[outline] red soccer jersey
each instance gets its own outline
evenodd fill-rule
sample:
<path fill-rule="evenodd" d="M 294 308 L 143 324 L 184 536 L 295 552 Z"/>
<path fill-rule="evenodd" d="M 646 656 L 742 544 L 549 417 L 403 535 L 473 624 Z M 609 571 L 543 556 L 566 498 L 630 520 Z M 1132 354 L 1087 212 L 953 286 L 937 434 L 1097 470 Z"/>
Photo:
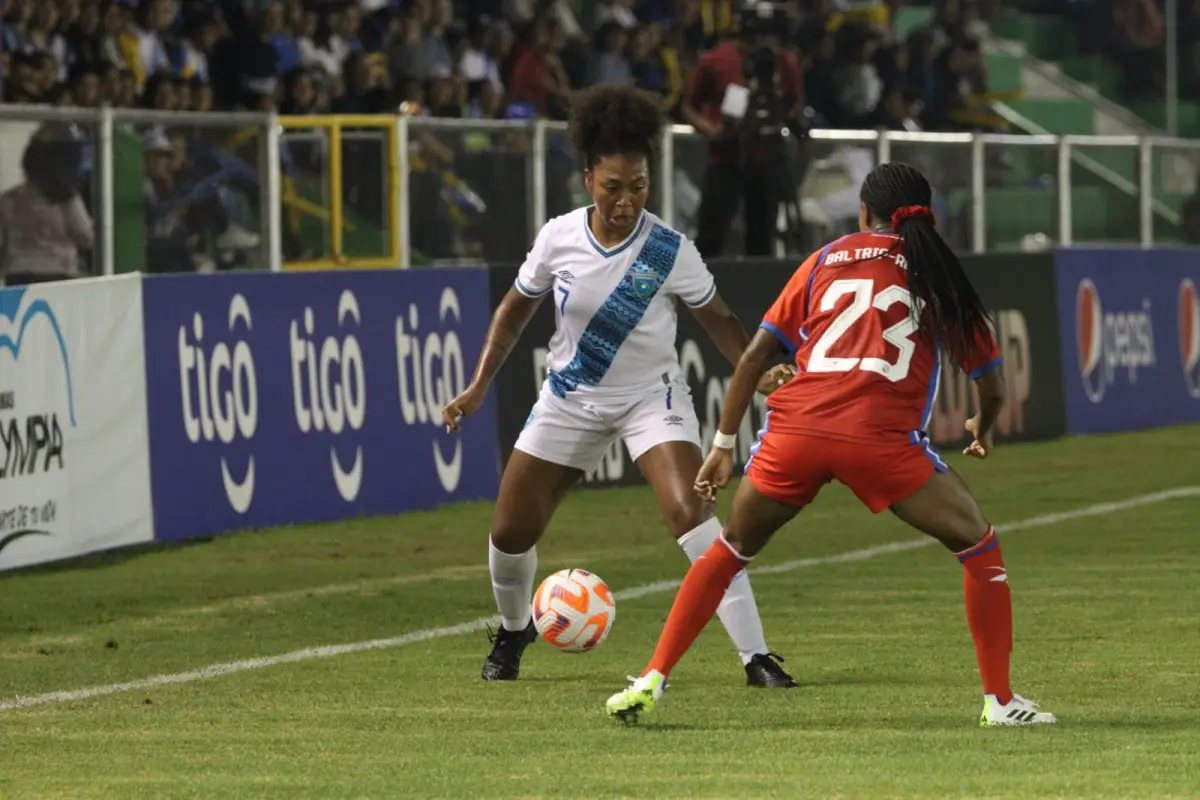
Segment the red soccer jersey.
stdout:
<path fill-rule="evenodd" d="M 878 442 L 881 437 L 922 435 L 929 423 L 941 374 L 941 352 L 933 336 L 920 330 L 913 312 L 914 297 L 909 292 L 904 247 L 893 233 L 868 232 L 852 234 L 834 242 L 802 263 L 764 318 L 761 327 L 773 333 L 794 357 L 799 375 L 768 398 L 770 431 L 810 433 L 840 440 Z M 974 379 L 1003 363 L 993 335 L 989 333 L 960 367 Z"/>

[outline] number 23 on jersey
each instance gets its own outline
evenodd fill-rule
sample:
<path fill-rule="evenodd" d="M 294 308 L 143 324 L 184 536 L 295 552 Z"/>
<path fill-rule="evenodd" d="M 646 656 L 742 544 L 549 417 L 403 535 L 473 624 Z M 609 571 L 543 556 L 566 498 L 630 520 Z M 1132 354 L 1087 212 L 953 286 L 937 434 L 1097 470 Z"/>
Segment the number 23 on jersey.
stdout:
<path fill-rule="evenodd" d="M 827 314 L 835 309 L 839 299 L 846 295 L 851 295 L 851 303 L 834 318 L 812 347 L 807 364 L 807 372 L 848 372 L 857 368 L 878 374 L 893 382 L 898 382 L 908 376 L 916 346 L 911 337 L 919 330 L 918 321 L 923 306 L 919 298 L 915 298 L 907 288 L 897 284 L 891 284 L 876 292 L 874 280 L 863 278 L 835 280 L 822 294 L 819 309 Z M 877 357 L 840 356 L 832 357 L 827 354 L 858 323 L 873 309 L 884 313 L 896 304 L 903 304 L 906 313 L 904 318 L 881 332 L 883 340 L 897 348 L 899 352 L 895 362 Z"/>

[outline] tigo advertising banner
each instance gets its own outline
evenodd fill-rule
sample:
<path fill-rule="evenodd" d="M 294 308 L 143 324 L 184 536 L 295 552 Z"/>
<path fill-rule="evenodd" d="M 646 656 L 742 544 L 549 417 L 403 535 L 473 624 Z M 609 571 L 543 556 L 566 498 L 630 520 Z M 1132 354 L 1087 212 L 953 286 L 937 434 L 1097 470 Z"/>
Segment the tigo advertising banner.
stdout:
<path fill-rule="evenodd" d="M 152 539 L 140 276 L 46 283 L 0 290 L 0 570 L 52 561 Z"/>
<path fill-rule="evenodd" d="M 1196 293 L 1200 282 L 1200 256 L 1188 250 L 1074 249 L 1056 252 L 1056 272 L 1068 433 L 1099 433 L 1149 428 L 1200 420 L 1200 302 Z"/>
<path fill-rule="evenodd" d="M 156 539 L 169 541 L 239 529 L 395 513 L 430 508 L 451 501 L 494 498 L 497 488 L 497 456 L 494 406 L 491 401 L 465 422 L 463 434 L 446 434 L 440 408 L 466 386 L 483 341 L 490 313 L 486 272 L 471 269 L 147 277 L 145 285 L 145 322 Z"/>

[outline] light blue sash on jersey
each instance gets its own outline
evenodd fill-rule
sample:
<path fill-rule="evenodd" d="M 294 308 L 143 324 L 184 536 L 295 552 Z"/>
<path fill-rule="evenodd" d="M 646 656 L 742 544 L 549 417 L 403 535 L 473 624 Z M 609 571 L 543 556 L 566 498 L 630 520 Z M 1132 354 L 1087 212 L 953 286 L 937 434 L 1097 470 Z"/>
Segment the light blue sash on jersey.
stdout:
<path fill-rule="evenodd" d="M 560 398 L 579 387 L 598 385 L 611 367 L 619 349 L 640 322 L 657 293 L 666 282 L 675 264 L 681 244 L 680 234 L 657 223 L 651 230 L 642 249 L 616 287 L 599 308 L 582 333 L 573 358 L 560 372 L 549 372 L 548 377 L 551 391 Z"/>

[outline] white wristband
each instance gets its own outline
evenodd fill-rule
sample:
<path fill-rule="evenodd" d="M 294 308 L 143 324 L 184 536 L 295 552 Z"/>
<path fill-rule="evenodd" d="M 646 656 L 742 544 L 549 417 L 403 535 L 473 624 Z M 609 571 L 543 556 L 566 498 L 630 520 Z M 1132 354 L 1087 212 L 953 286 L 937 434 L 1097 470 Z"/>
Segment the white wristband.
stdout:
<path fill-rule="evenodd" d="M 736 435 L 726 434 L 722 432 L 718 429 L 714 436 L 713 443 L 713 447 L 726 450 L 730 450 L 734 448 L 736 441 Z"/>

